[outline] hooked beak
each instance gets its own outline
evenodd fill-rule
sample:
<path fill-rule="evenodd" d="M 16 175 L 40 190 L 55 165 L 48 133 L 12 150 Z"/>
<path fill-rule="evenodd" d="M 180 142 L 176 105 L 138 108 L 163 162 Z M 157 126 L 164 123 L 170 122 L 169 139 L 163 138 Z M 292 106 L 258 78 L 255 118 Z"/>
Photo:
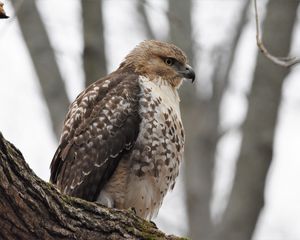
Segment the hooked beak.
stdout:
<path fill-rule="evenodd" d="M 192 84 L 195 80 L 195 73 L 193 69 L 190 65 L 186 64 L 185 66 L 185 70 L 181 72 L 182 76 L 187 79 L 190 79 L 192 82 Z"/>

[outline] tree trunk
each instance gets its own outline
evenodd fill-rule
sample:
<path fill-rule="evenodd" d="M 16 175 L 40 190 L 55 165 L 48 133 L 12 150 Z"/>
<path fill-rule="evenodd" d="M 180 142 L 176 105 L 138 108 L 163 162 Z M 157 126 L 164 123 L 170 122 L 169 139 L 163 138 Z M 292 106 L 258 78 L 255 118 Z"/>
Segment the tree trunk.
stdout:
<path fill-rule="evenodd" d="M 124 210 L 112 209 L 104 207 L 99 204 L 60 194 L 56 188 L 52 185 L 43 181 L 35 175 L 28 166 L 19 150 L 15 148 L 12 144 L 5 140 L 0 131 L 0 239 L 10 239 L 87 239 L 91 240 L 96 239 L 179 239 L 178 237 L 172 236 L 167 236 L 157 229 L 154 224 L 137 217 L 132 210 Z"/>
<path fill-rule="evenodd" d="M 21 31 L 29 52 L 36 72 L 38 77 L 50 116 L 53 130 L 57 137 L 57 139 L 60 135 L 63 121 L 69 105 L 69 101 L 66 92 L 64 82 L 60 73 L 59 68 L 44 25 L 34 0 L 25 0 L 19 9 L 18 6 L 20 1 L 16 0 L 12 0 L 13 6 L 18 9 L 17 15 Z"/>
<path fill-rule="evenodd" d="M 219 117 L 221 99 L 227 87 L 230 71 L 241 34 L 246 21 L 250 0 L 247 0 L 243 6 L 235 31 L 232 35 L 231 44 L 227 45 L 220 52 L 219 60 L 223 63 L 219 65 L 216 64 L 215 73 L 212 78 L 213 92 L 211 99 L 203 99 L 199 97 L 195 87 L 185 83 L 181 89 L 181 109 L 186 133 L 185 154 L 185 180 L 186 194 L 190 233 L 191 239 L 209 239 L 214 231 L 210 211 L 210 204 L 212 195 L 213 181 L 213 172 L 215 157 L 215 153 L 219 137 Z M 195 64 L 194 55 L 194 49 L 192 37 L 191 17 L 192 1 L 169 0 L 170 32 L 171 40 L 185 51 L 191 60 L 191 65 Z M 196 75 L 196 82 L 200 80 L 201 76 Z"/>
<path fill-rule="evenodd" d="M 202 115 L 200 112 L 200 99 L 198 98 L 196 88 L 188 83 L 184 83 L 180 90 L 182 116 L 186 134 L 185 147 L 185 179 L 184 177 L 186 195 L 187 211 L 189 223 L 189 234 L 192 239 L 206 239 L 207 235 L 206 234 L 211 227 L 209 204 L 211 189 L 211 165 L 205 159 L 201 158 L 199 153 L 202 149 L 201 142 L 199 135 L 200 127 L 200 116 Z M 192 9 L 192 1 L 188 0 L 184 1 L 180 0 L 169 0 L 169 8 L 170 36 L 170 41 L 185 51 L 190 61 L 190 65 L 194 66 L 194 49 L 192 35 L 191 13 Z M 196 81 L 198 81 L 198 76 L 196 76 Z"/>
<path fill-rule="evenodd" d="M 82 8 L 84 44 L 83 58 L 84 64 L 85 80 L 86 86 L 90 85 L 95 81 L 102 77 L 104 77 L 107 73 L 106 61 L 105 52 L 104 29 L 102 9 L 102 1 L 99 0 L 95 1 L 85 0 L 81 0 Z"/>
<path fill-rule="evenodd" d="M 249 105 L 248 112 L 243 129 L 243 137 L 240 155 L 238 160 L 232 192 L 229 199 L 229 203 L 225 213 L 216 239 L 229 240 L 246 240 L 251 239 L 261 210 L 264 205 L 264 199 L 265 181 L 271 162 L 273 154 L 273 141 L 281 95 L 282 84 L 289 71 L 287 68 L 279 67 L 266 58 L 260 53 L 257 58 L 257 65 L 255 71 L 253 84 L 251 93 L 249 97 Z M 298 0 L 291 0 L 287 2 L 284 0 L 271 0 L 268 4 L 267 14 L 264 23 L 264 29 L 263 38 L 266 45 L 270 50 L 280 56 L 288 55 L 292 36 L 294 23 L 297 15 Z"/>
<path fill-rule="evenodd" d="M 155 35 L 150 24 L 148 17 L 146 13 L 146 4 L 147 4 L 146 0 L 138 0 L 136 4 L 137 4 L 137 10 L 140 15 L 141 19 L 142 20 L 146 35 L 147 39 L 156 39 L 155 36 Z"/>

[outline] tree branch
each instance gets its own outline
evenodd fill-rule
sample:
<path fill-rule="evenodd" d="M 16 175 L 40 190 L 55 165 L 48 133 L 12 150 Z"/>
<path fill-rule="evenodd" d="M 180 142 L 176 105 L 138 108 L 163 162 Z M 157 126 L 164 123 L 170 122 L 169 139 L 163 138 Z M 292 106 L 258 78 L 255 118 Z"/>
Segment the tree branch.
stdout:
<path fill-rule="evenodd" d="M 179 239 L 178 237 L 172 236 L 167 236 L 156 228 L 154 224 L 137 217 L 131 210 L 122 210 L 105 208 L 99 204 L 85 201 L 80 199 L 60 194 L 56 188 L 52 185 L 43 181 L 35 175 L 26 163 L 20 151 L 13 146 L 12 144 L 5 140 L 0 131 L 0 221 L 0 239 L 104 239 Z"/>
<path fill-rule="evenodd" d="M 260 50 L 262 54 L 274 63 L 280 66 L 287 67 L 291 67 L 295 65 L 300 63 L 300 58 L 294 57 L 277 57 L 271 54 L 265 46 L 262 40 L 260 33 L 259 20 L 257 4 L 257 0 L 254 0 L 255 19 L 256 21 L 256 39 L 257 45 Z"/>

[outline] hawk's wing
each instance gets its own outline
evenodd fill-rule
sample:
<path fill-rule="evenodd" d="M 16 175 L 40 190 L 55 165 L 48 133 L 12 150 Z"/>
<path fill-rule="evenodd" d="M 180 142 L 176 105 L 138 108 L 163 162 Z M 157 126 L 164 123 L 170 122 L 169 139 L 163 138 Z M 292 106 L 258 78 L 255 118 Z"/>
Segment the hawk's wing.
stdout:
<path fill-rule="evenodd" d="M 55 154 L 51 164 L 51 182 L 56 183 L 62 192 L 91 201 L 95 201 L 103 187 L 115 170 L 120 160 L 124 154 L 129 151 L 135 142 L 139 132 L 139 127 L 141 120 L 138 114 L 140 90 L 138 82 L 138 76 L 134 74 L 123 74 L 113 73 L 107 77 L 96 82 L 79 95 L 75 101 L 71 105 L 64 124 L 63 133 L 61 137 L 60 144 Z"/>

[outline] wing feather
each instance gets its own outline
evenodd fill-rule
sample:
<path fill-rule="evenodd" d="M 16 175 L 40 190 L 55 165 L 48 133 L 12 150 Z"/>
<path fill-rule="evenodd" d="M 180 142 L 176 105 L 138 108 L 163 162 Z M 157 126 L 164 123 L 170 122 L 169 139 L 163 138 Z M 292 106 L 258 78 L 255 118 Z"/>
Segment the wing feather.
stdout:
<path fill-rule="evenodd" d="M 139 108 L 139 97 L 140 91 L 137 74 L 119 74 L 115 73 L 107 77 L 96 82 L 79 95 L 71 105 L 65 121 L 63 132 L 58 149 L 55 154 L 51 164 L 51 175 L 50 180 L 58 186 L 62 192 L 88 200 L 92 201 L 96 200 L 100 192 L 117 167 L 124 154 L 128 153 L 135 142 L 139 132 L 139 126 L 141 121 L 138 110 Z"/>

